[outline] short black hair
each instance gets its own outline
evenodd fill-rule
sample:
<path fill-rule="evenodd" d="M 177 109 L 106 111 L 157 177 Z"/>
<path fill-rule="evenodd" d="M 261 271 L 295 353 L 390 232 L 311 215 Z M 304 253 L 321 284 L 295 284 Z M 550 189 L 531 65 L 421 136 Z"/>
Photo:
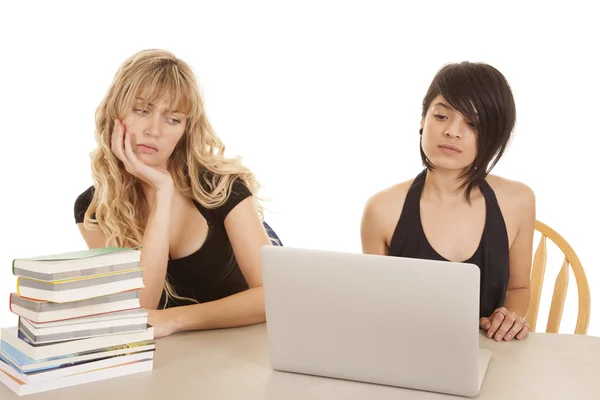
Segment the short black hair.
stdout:
<path fill-rule="evenodd" d="M 477 154 L 473 163 L 461 178 L 465 180 L 462 187 L 466 189 L 466 197 L 469 201 L 472 189 L 480 185 L 502 156 L 508 144 L 515 125 L 516 117 L 516 109 L 513 95 L 509 84 L 504 75 L 495 68 L 485 63 L 464 62 L 444 65 L 437 73 L 433 79 L 423 100 L 422 107 L 422 118 L 424 118 L 431 103 L 436 96 L 441 95 L 451 106 L 464 115 L 473 123 L 477 132 Z M 435 168 L 425 156 L 421 144 L 420 149 L 422 162 L 429 171 Z"/>

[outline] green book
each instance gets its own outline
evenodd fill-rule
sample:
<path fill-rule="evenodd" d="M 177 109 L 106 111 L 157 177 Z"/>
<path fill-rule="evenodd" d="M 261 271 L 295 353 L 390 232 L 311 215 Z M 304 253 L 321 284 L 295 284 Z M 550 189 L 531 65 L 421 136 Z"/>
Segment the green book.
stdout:
<path fill-rule="evenodd" d="M 25 277 L 38 280 L 49 281 L 65 280 L 104 274 L 140 268 L 139 263 L 141 253 L 140 248 L 105 247 L 62 253 L 24 258 L 17 258 L 13 260 L 12 267 L 13 275 Z"/>
<path fill-rule="evenodd" d="M 70 260 L 80 259 L 92 257 L 112 253 L 124 251 L 128 251 L 132 250 L 131 248 L 111 247 L 107 247 L 103 248 L 97 248 L 77 251 L 50 255 L 46 255 L 26 258 L 18 258 L 13 261 L 27 260 L 30 261 L 47 261 Z"/>

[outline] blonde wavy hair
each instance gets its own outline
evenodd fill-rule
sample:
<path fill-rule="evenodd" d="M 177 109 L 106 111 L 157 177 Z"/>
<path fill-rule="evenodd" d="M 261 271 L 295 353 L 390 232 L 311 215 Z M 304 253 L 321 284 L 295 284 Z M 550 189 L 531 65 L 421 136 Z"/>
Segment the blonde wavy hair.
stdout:
<path fill-rule="evenodd" d="M 95 112 L 95 138 L 98 146 L 91 154 L 91 166 L 94 185 L 94 196 L 85 214 L 84 225 L 87 229 L 103 232 L 107 239 L 106 245 L 133 248 L 141 246 L 145 223 L 140 206 L 145 200 L 139 179 L 128 173 L 121 162 L 111 150 L 111 136 L 115 119 L 121 119 L 133 106 L 137 96 L 149 103 L 157 103 L 165 98 L 170 99 L 172 109 L 181 110 L 186 116 L 186 130 L 174 149 L 167 166 L 173 178 L 175 187 L 185 195 L 208 209 L 218 207 L 226 202 L 231 192 L 232 184 L 236 178 L 241 180 L 256 197 L 259 184 L 250 170 L 242 165 L 240 157 L 228 158 L 224 156 L 225 146 L 212 129 L 206 116 L 198 84 L 191 67 L 168 51 L 157 49 L 139 51 L 130 57 L 120 66 L 105 96 Z M 193 300 L 178 296 L 166 276 L 164 288 L 166 298 L 165 307 L 170 298 Z M 259 213 L 263 218 L 263 210 L 259 203 Z"/>

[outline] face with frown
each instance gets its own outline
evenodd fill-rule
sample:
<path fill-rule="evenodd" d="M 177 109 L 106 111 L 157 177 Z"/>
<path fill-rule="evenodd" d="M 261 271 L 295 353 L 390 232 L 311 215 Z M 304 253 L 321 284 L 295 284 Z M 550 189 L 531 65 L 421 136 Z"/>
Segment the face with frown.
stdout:
<path fill-rule="evenodd" d="M 133 151 L 139 159 L 149 166 L 159 166 L 166 167 L 167 162 L 186 129 L 186 115 L 180 110 L 172 109 L 170 99 L 166 97 L 154 103 L 147 101 L 143 98 L 137 97 L 132 105 L 127 111 L 121 121 L 129 137 Z"/>

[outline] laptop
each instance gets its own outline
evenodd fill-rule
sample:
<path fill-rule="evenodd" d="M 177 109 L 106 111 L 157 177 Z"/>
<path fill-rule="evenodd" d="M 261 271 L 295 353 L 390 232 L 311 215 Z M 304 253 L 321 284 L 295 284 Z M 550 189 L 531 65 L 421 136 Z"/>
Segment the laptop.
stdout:
<path fill-rule="evenodd" d="M 377 384 L 470 397 L 478 396 L 491 356 L 490 350 L 479 349 L 479 306 L 480 274 L 478 266 L 471 264 L 285 247 L 263 246 L 261 256 L 266 313 L 266 321 L 271 365 L 274 370 Z"/>

